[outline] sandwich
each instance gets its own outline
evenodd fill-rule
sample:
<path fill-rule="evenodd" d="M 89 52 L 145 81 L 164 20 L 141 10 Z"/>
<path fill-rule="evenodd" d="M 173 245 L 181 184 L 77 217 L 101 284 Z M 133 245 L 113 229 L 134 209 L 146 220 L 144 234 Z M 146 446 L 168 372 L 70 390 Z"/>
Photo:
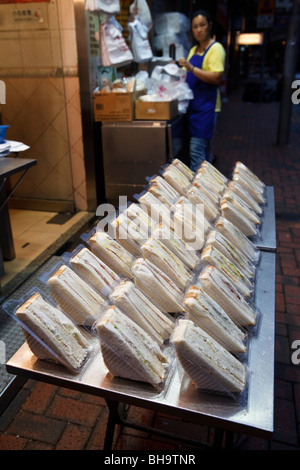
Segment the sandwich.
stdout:
<path fill-rule="evenodd" d="M 92 251 L 114 271 L 119 275 L 123 275 L 132 278 L 131 268 L 132 258 L 132 254 L 129 252 L 114 239 L 108 235 L 108 233 L 100 231 L 96 231 L 89 239 L 89 244 Z"/>
<path fill-rule="evenodd" d="M 175 202 L 180 196 L 179 192 L 174 189 L 165 179 L 160 176 L 156 176 L 156 177 L 152 179 L 150 183 L 149 192 L 155 196 L 163 203 L 170 207 L 172 207 Z"/>
<path fill-rule="evenodd" d="M 75 272 L 88 282 L 93 288 L 105 297 L 107 297 L 112 290 L 114 284 L 119 280 L 119 276 L 88 248 L 83 247 L 72 257 L 70 259 L 70 263 Z"/>
<path fill-rule="evenodd" d="M 258 259 L 259 255 L 259 251 L 243 232 L 230 221 L 224 217 L 219 217 L 216 223 L 215 227 L 217 231 L 218 231 L 245 255 L 250 262 L 253 263 Z"/>
<path fill-rule="evenodd" d="M 184 298 L 184 304 L 186 308 L 187 317 L 204 330 L 224 347 L 233 353 L 239 354 L 246 352 L 245 339 L 245 333 L 238 327 L 221 307 L 218 303 L 213 300 L 209 295 L 202 290 L 200 286 L 192 285 L 187 291 Z"/>
<path fill-rule="evenodd" d="M 243 363 L 236 358 L 202 329 L 194 324 L 191 320 L 185 319 L 180 319 L 174 331 L 172 339 L 176 352 L 176 354 L 183 368 L 195 384 L 197 388 L 227 394 L 234 394 L 243 392 L 246 386 L 246 369 Z"/>
<path fill-rule="evenodd" d="M 124 313 L 148 333 L 154 340 L 160 344 L 163 344 L 166 340 L 170 338 L 174 325 L 173 319 L 164 313 L 137 288 L 132 281 L 125 279 L 117 285 L 109 298 L 111 302 L 115 305 Z"/>
<path fill-rule="evenodd" d="M 240 197 L 243 201 L 247 203 L 258 216 L 261 216 L 263 211 L 262 206 L 258 204 L 245 188 L 235 181 L 233 181 L 233 180 L 229 182 L 227 187 L 228 189 L 229 190 L 233 192 Z"/>
<path fill-rule="evenodd" d="M 253 284 L 231 261 L 214 247 L 208 244 L 203 250 L 201 259 L 208 264 L 206 265 L 212 265 L 219 269 L 222 273 L 226 275 L 230 281 L 234 284 L 238 291 L 246 298 L 250 298 L 252 294 L 253 290 Z"/>
<path fill-rule="evenodd" d="M 170 250 L 185 264 L 187 268 L 192 270 L 196 268 L 199 262 L 199 257 L 196 251 L 175 234 L 175 232 L 162 224 L 158 224 L 153 233 L 153 238 L 160 240 L 166 247 Z"/>
<path fill-rule="evenodd" d="M 260 179 L 258 177 L 252 170 L 243 163 L 239 161 L 235 163 L 234 171 L 235 173 L 239 172 L 241 174 L 250 181 L 248 182 L 252 184 L 253 184 L 259 189 L 262 194 L 265 188 L 265 183 Z"/>
<path fill-rule="evenodd" d="M 257 235 L 257 226 L 243 214 L 229 201 L 223 200 L 221 203 L 221 213 L 223 217 L 229 220 L 233 224 L 246 236 L 250 238 Z"/>
<path fill-rule="evenodd" d="M 256 324 L 256 317 L 255 312 L 251 306 L 239 292 L 233 283 L 217 268 L 213 266 L 206 266 L 201 272 L 199 276 L 199 282 L 200 280 L 202 290 L 213 298 L 231 318 L 238 326 L 249 327 Z"/>
<path fill-rule="evenodd" d="M 182 304 L 183 297 L 183 293 L 182 291 L 171 278 L 155 265 L 147 260 L 138 257 L 132 266 L 132 271 L 134 275 L 134 281 L 136 286 L 164 312 L 176 313 L 177 312 L 183 312 L 184 308 Z"/>
<path fill-rule="evenodd" d="M 149 191 L 146 191 L 143 195 L 139 197 L 139 202 L 142 208 L 151 218 L 156 224 L 161 223 L 166 226 L 173 228 L 173 223 L 170 206 L 166 204 L 161 202 L 158 198 Z"/>
<path fill-rule="evenodd" d="M 185 164 L 180 160 L 177 158 L 176 158 L 172 161 L 172 165 L 173 165 L 181 171 L 185 176 L 187 178 L 188 178 L 191 182 L 194 177 L 195 173 Z"/>
<path fill-rule="evenodd" d="M 258 204 L 264 205 L 265 201 L 263 191 L 257 186 L 247 178 L 246 178 L 244 174 L 240 174 L 242 172 L 234 171 L 232 178 L 232 180 L 236 182 L 242 186 L 251 196 L 256 202 Z"/>
<path fill-rule="evenodd" d="M 231 203 L 237 210 L 239 212 L 243 215 L 254 224 L 257 226 L 260 225 L 261 221 L 260 218 L 250 206 L 247 202 L 246 202 L 237 194 L 233 191 L 227 189 L 223 195 L 223 197 L 221 203 L 221 207 L 222 205 L 222 201 L 227 201 Z"/>
<path fill-rule="evenodd" d="M 190 185 L 190 180 L 174 165 L 170 164 L 164 171 L 163 174 L 163 178 L 181 195 L 185 195 L 187 190 Z"/>
<path fill-rule="evenodd" d="M 193 182 L 197 182 L 198 184 L 202 182 L 206 184 L 210 189 L 220 195 L 221 195 L 226 188 L 226 185 L 216 174 L 209 170 L 207 166 L 203 166 L 201 165 L 196 174 Z"/>
<path fill-rule="evenodd" d="M 199 187 L 192 185 L 188 190 L 186 194 L 187 198 L 195 205 L 203 205 L 204 209 L 204 214 L 206 218 L 209 222 L 213 222 L 220 214 L 220 208 L 219 204 L 214 203 L 204 191 Z"/>
<path fill-rule="evenodd" d="M 229 239 L 222 235 L 222 233 L 217 230 L 212 230 L 208 235 L 206 242 L 208 246 L 209 245 L 213 246 L 229 260 L 249 279 L 253 278 L 255 274 L 255 265 L 250 263 L 249 259 L 244 255 L 242 251 L 237 248 Z"/>
<path fill-rule="evenodd" d="M 91 344 L 76 325 L 60 310 L 48 302 L 39 293 L 35 293 L 16 310 L 15 314 L 22 325 L 25 337 L 32 352 L 40 359 L 59 363 L 67 367 L 70 371 L 75 373 L 79 371 L 87 359 L 91 350 Z"/>
<path fill-rule="evenodd" d="M 113 376 L 129 379 L 136 381 L 148 383 L 157 388 L 161 387 L 165 379 L 165 368 L 167 364 L 167 359 L 156 342 L 141 328 L 137 324 L 124 314 L 115 306 L 109 306 L 95 328 L 96 332 L 99 337 L 103 359 L 108 369 Z"/>
<path fill-rule="evenodd" d="M 142 251 L 144 258 L 148 260 L 162 271 L 168 275 L 176 284 L 179 288 L 183 290 L 185 286 L 191 275 L 190 271 L 188 270 L 183 262 L 165 245 L 159 240 L 155 238 L 150 238 L 142 245 Z"/>
<path fill-rule="evenodd" d="M 63 311 L 77 324 L 82 325 L 91 326 L 97 318 L 104 302 L 104 298 L 71 269 L 66 265 L 62 265 L 55 273 L 51 275 L 47 282 L 54 299 Z"/>
<path fill-rule="evenodd" d="M 217 181 L 225 186 L 228 184 L 228 178 L 219 171 L 216 167 L 206 160 L 202 162 L 201 165 L 200 169 L 201 169 L 207 172 L 210 172 Z"/>
<path fill-rule="evenodd" d="M 118 217 L 111 222 L 111 225 L 114 230 L 116 235 L 116 239 L 120 245 L 124 248 L 134 256 L 140 254 L 140 247 L 148 237 L 151 232 L 151 226 L 146 228 L 144 224 L 144 220 L 141 218 L 139 224 L 137 220 L 130 219 L 126 213 L 122 212 Z M 145 213 L 145 217 L 147 216 Z"/>

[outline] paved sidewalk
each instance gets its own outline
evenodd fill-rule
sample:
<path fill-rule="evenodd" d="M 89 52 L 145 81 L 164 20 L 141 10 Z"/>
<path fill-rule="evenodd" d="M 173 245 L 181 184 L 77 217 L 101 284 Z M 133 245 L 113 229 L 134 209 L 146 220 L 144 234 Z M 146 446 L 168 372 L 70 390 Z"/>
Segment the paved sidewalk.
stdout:
<path fill-rule="evenodd" d="M 225 174 L 230 175 L 234 162 L 240 160 L 250 167 L 267 185 L 275 186 L 277 237 L 276 311 L 275 428 L 272 441 L 250 437 L 244 443 L 241 449 L 281 450 L 300 450 L 300 365 L 293 365 L 291 361 L 293 340 L 300 340 L 300 136 L 300 107 L 293 110 L 292 126 L 290 144 L 282 148 L 276 146 L 276 138 L 279 108 L 279 103 L 248 104 L 241 101 L 239 95 L 229 97 L 228 103 L 224 105 L 217 129 L 215 152 L 217 156 L 216 166 Z M 98 398 L 50 385 L 28 381 L 21 391 L 0 418 L 0 450 L 15 450 L 102 449 L 108 414 L 105 402 Z M 123 450 L 166 450 L 173 451 L 189 448 L 177 442 L 136 430 L 125 429 L 120 432 L 115 441 L 115 448 Z M 207 428 L 189 424 L 168 416 L 142 409 L 130 408 L 131 418 L 146 425 L 155 423 L 165 430 L 180 431 L 182 435 L 193 437 L 197 434 L 210 440 L 211 436 Z"/>

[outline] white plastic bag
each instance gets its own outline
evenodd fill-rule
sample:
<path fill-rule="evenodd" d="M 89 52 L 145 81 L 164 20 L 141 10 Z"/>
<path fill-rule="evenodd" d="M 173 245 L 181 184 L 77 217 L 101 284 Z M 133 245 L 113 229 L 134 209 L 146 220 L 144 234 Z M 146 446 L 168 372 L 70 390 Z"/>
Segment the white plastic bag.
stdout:
<path fill-rule="evenodd" d="M 129 37 L 131 44 L 131 48 L 133 56 L 135 62 L 140 63 L 145 62 L 151 60 L 153 56 L 152 51 L 148 37 L 148 29 L 140 20 L 137 16 L 134 21 L 129 23 L 128 24 L 129 33 L 130 33 Z"/>
<path fill-rule="evenodd" d="M 112 14 L 112 15 L 120 13 L 120 4 L 119 0 L 86 0 L 85 5 L 85 9 L 91 11 L 95 11 L 108 14 Z"/>
<path fill-rule="evenodd" d="M 153 23 L 151 13 L 148 4 L 146 0 L 134 0 L 134 1 L 130 6 L 130 13 L 133 17 L 138 16 L 141 22 L 147 27 L 148 31 L 152 28 Z"/>
<path fill-rule="evenodd" d="M 122 27 L 114 17 L 110 16 L 108 19 L 101 24 L 100 44 L 101 56 L 103 66 L 122 66 L 127 64 L 133 61 L 133 55 L 128 47 L 122 34 Z"/>

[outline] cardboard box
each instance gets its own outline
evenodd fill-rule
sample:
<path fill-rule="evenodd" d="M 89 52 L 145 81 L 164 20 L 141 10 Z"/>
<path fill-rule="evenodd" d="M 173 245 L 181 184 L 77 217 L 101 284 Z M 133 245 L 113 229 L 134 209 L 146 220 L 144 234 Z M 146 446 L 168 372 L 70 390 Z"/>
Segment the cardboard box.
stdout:
<path fill-rule="evenodd" d="M 134 118 L 134 104 L 136 99 L 143 94 L 145 94 L 145 91 L 137 91 L 135 92 L 124 92 L 126 93 L 118 92 L 105 93 L 95 92 L 93 93 L 94 113 L 94 117 L 95 121 L 132 121 Z"/>
<path fill-rule="evenodd" d="M 138 100 L 135 103 L 135 120 L 168 120 L 177 116 L 178 114 L 178 101 L 174 100 L 165 102 L 149 102 Z"/>

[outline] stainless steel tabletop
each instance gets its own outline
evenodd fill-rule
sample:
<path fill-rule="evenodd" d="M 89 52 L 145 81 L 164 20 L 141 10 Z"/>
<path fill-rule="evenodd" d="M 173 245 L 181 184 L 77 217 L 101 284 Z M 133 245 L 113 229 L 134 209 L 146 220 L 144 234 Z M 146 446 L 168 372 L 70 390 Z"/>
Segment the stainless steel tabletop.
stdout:
<path fill-rule="evenodd" d="M 79 375 L 74 376 L 58 365 L 48 363 L 38 360 L 31 352 L 26 343 L 16 352 L 6 365 L 8 372 L 21 376 L 38 380 L 100 396 L 108 400 L 116 401 L 167 413 L 176 416 L 184 418 L 190 422 L 219 427 L 223 429 L 267 438 L 271 437 L 273 429 L 274 375 L 275 298 L 275 253 L 267 251 L 262 253 L 257 270 L 256 287 L 254 301 L 260 312 L 258 319 L 258 327 L 249 344 L 249 354 L 247 365 L 249 373 L 247 399 L 245 404 L 241 404 L 230 397 L 224 397 L 198 391 L 180 367 L 172 367 L 163 392 L 158 392 L 147 385 L 127 380 L 112 378 L 103 362 L 97 339 L 95 341 L 97 350 L 93 356 Z"/>
<path fill-rule="evenodd" d="M 265 195 L 266 199 L 266 203 L 264 207 L 261 224 L 258 235 L 253 238 L 252 240 L 255 246 L 261 250 L 268 251 L 276 251 L 276 228 L 275 209 L 275 205 L 274 186 L 267 186 Z"/>

